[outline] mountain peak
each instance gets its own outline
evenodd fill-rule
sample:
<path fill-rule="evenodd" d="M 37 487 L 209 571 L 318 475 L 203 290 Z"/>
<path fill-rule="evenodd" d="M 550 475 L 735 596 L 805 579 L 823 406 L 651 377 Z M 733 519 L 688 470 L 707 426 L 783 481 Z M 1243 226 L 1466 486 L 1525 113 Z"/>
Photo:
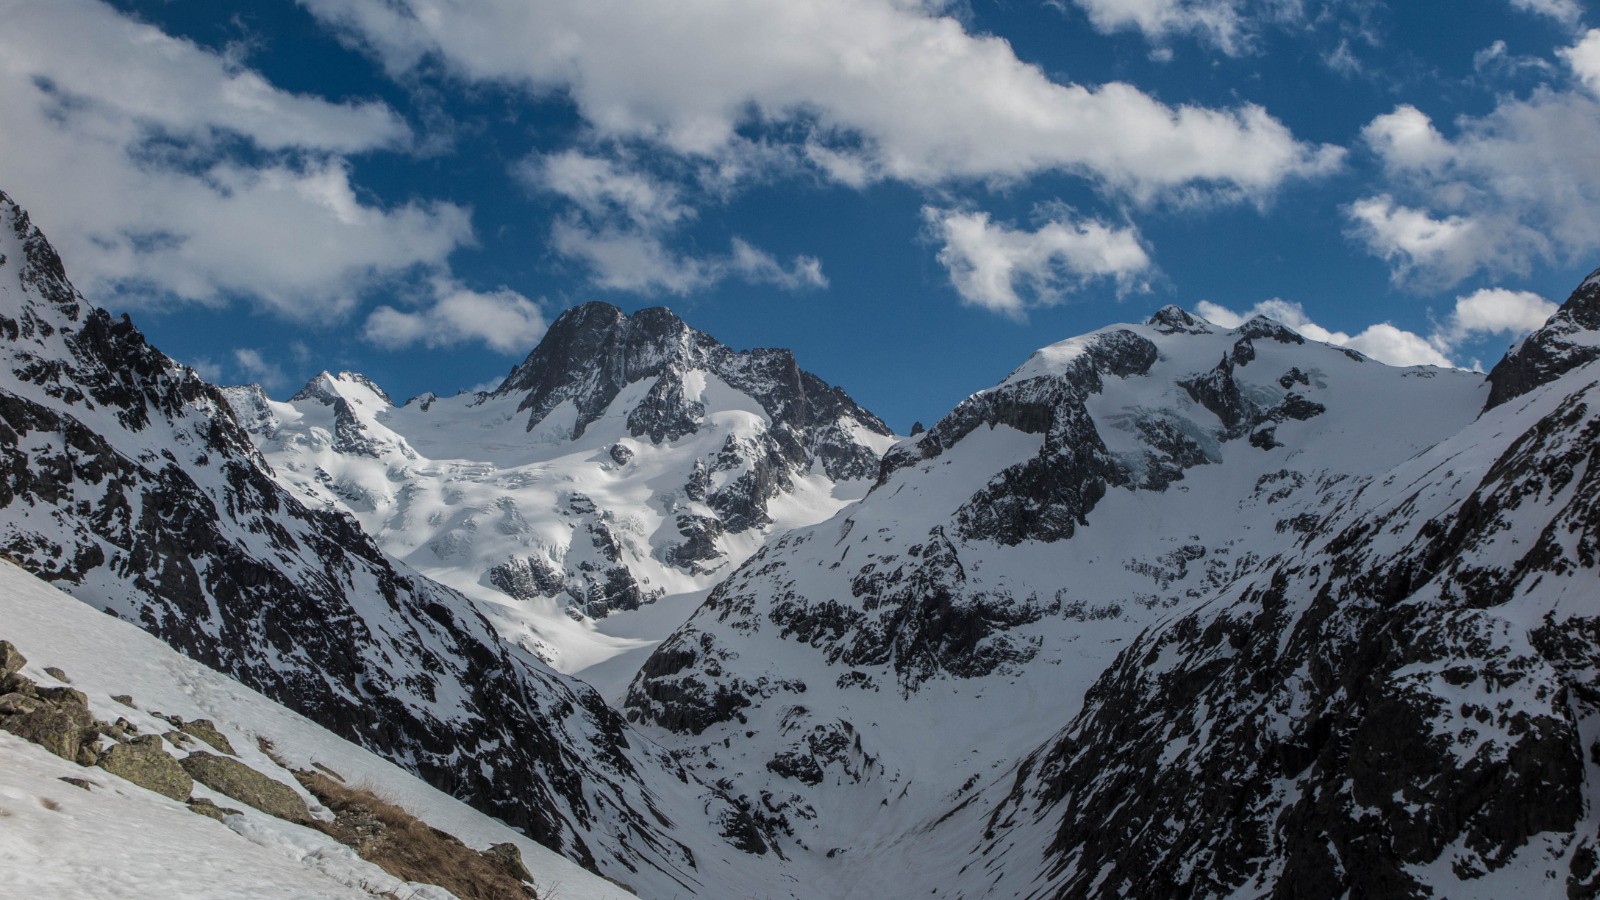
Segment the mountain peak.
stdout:
<path fill-rule="evenodd" d="M 1151 316 L 1146 324 L 1155 328 L 1162 333 L 1175 333 L 1179 332 L 1197 334 L 1211 333 L 1211 323 L 1175 305 L 1170 304 L 1163 307 Z"/>
<path fill-rule="evenodd" d="M 290 398 L 290 402 L 298 402 L 310 400 L 328 404 L 340 399 L 347 399 L 352 389 L 366 391 L 386 405 L 393 405 L 392 399 L 385 391 L 369 378 L 359 373 L 348 371 L 341 371 L 336 375 L 324 370 L 309 380 L 303 388 Z"/>
<path fill-rule="evenodd" d="M 1280 343 L 1301 345 L 1305 343 L 1305 338 L 1293 329 L 1272 318 L 1257 314 L 1231 332 L 1245 338 L 1262 338 L 1274 340 Z"/>
<path fill-rule="evenodd" d="M 1487 376 L 1492 388 L 1484 409 L 1491 409 L 1556 379 L 1563 374 L 1600 357 L 1600 269 L 1587 277 L 1543 326 L 1515 345 Z"/>
<path fill-rule="evenodd" d="M 736 352 L 687 323 L 666 307 L 651 307 L 629 314 L 608 303 L 592 302 L 562 312 L 533 351 L 494 392 L 494 396 L 523 395 L 518 411 L 529 411 L 528 429 L 533 429 L 565 403 L 576 408 L 570 438 L 580 438 L 630 384 L 654 381 L 646 397 L 627 417 L 631 434 L 658 444 L 694 431 L 707 412 L 696 396 L 701 392 L 684 384 L 690 371 L 704 371 L 755 400 L 773 423 L 799 435 L 825 423 L 840 423 L 846 417 L 879 435 L 889 435 L 889 428 L 837 389 L 799 368 L 790 351 L 770 348 Z M 790 449 L 797 461 L 807 453 L 800 448 L 811 443 L 809 436 Z"/>
<path fill-rule="evenodd" d="M 24 289 L 20 296 L 25 297 L 31 291 L 50 303 L 55 313 L 69 322 L 78 322 L 88 307 L 68 279 L 62 260 L 38 227 L 33 224 L 28 213 L 7 194 L 0 190 L 0 229 L 9 224 L 10 236 L 0 234 L 0 248 L 10 244 L 13 237 L 16 242 L 17 259 L 13 263 L 17 268 L 17 276 Z M 0 265 L 6 265 L 6 253 L 0 249 Z M 24 332 L 33 328 L 32 323 L 24 323 Z"/>
<path fill-rule="evenodd" d="M 532 352 L 493 393 L 497 395 L 527 393 L 524 409 L 533 408 L 537 418 L 550 411 L 539 409 L 545 400 L 576 382 L 586 382 L 609 402 L 617 390 L 670 360 L 678 360 L 696 349 L 707 350 L 722 346 L 708 336 L 686 325 L 678 316 L 665 307 L 646 308 L 630 316 L 611 304 L 593 300 L 562 312 Z"/>

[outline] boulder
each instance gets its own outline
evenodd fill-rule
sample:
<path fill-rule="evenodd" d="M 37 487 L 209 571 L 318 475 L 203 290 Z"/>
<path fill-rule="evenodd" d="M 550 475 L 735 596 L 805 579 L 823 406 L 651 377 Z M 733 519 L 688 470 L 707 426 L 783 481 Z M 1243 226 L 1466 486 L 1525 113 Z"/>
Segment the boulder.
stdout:
<path fill-rule="evenodd" d="M 8 641 L 0 641 L 0 676 L 10 675 L 20 670 L 27 662 L 26 658 Z"/>
<path fill-rule="evenodd" d="M 40 699 L 50 703 L 65 706 L 78 707 L 87 710 L 88 704 L 87 696 L 83 692 L 67 687 L 46 687 L 36 689 L 36 696 Z"/>
<path fill-rule="evenodd" d="M 228 815 L 240 814 L 240 810 L 232 808 L 219 806 L 207 798 L 192 797 L 188 802 L 189 808 L 192 812 L 212 818 L 220 821 Z"/>
<path fill-rule="evenodd" d="M 312 819 L 304 800 L 291 788 L 234 759 L 198 751 L 181 760 L 183 769 L 197 781 L 212 789 L 269 814 L 293 822 L 305 823 Z"/>
<path fill-rule="evenodd" d="M 187 800 L 192 788 L 192 780 L 177 760 L 164 749 L 161 738 L 155 735 L 144 735 L 123 743 L 117 743 L 101 756 L 97 764 L 107 771 L 145 788 L 177 800 Z"/>
<path fill-rule="evenodd" d="M 484 851 L 480 851 L 481 855 L 503 873 L 521 882 L 533 882 L 533 876 L 526 867 L 519 849 L 514 844 L 507 842 L 492 845 Z"/>
<path fill-rule="evenodd" d="M 210 719 L 200 719 L 184 722 L 179 726 L 181 731 L 205 742 L 218 751 L 231 756 L 238 756 L 228 738 L 219 731 Z"/>
<path fill-rule="evenodd" d="M 69 689 L 61 689 L 77 695 L 64 702 L 43 696 L 44 691 L 33 697 L 13 692 L 0 697 L 0 728 L 39 745 L 62 758 L 86 764 L 93 762 L 93 743 L 99 734 L 84 702 L 74 702 L 83 696 Z"/>

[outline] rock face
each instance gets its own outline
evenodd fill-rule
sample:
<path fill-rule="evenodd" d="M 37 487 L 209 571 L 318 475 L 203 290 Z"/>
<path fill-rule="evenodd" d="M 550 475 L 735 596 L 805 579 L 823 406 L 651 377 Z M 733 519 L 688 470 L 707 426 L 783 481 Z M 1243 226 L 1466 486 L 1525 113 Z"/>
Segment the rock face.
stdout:
<path fill-rule="evenodd" d="M 1266 559 L 1300 545 L 1333 509 L 1334 498 L 1467 426 L 1485 399 L 1482 378 L 1466 372 L 1382 366 L 1258 318 L 1229 331 L 1171 307 L 1144 324 L 1115 326 L 1041 350 L 1000 384 L 970 398 L 924 433 L 889 450 L 871 494 L 827 523 L 793 531 L 768 544 L 715 590 L 692 618 L 658 647 L 628 689 L 627 715 L 702 777 L 716 778 L 782 837 L 780 847 L 825 871 L 819 892 L 868 891 L 908 896 L 933 890 L 985 894 L 995 871 L 957 871 L 983 860 L 975 854 L 954 863 L 917 854 L 919 841 L 947 849 L 982 832 L 975 811 L 999 802 L 994 780 L 1068 722 L 1097 678 L 1145 629 L 1204 605 L 1232 583 L 1261 571 Z M 1042 864 L 991 890 L 997 895 L 1023 894 Z M 1111 734 L 1102 749 L 1113 757 L 1122 738 Z"/>
<path fill-rule="evenodd" d="M 761 455 L 779 457 L 793 469 L 805 471 L 814 461 L 834 481 L 860 479 L 876 473 L 879 454 L 858 439 L 855 429 L 886 437 L 891 431 L 841 390 L 800 369 L 791 351 L 766 348 L 736 353 L 683 321 L 666 308 L 649 308 L 628 316 L 609 304 L 591 302 L 564 312 L 530 355 L 491 395 L 521 397 L 517 409 L 528 412 L 527 431 L 536 429 L 564 404 L 572 404 L 571 438 L 579 438 L 628 388 L 648 383 L 643 396 L 626 415 L 628 435 L 657 445 L 698 431 L 707 413 L 712 410 L 689 384 L 691 372 L 709 374 L 757 403 L 771 424 Z M 755 509 L 766 497 L 754 497 L 749 515 L 754 519 L 765 513 Z"/>
<path fill-rule="evenodd" d="M 589 303 L 561 314 L 537 348 L 492 392 L 440 398 L 429 395 L 398 407 L 370 381 L 354 373 L 320 374 L 286 403 L 276 403 L 255 387 L 227 389 L 226 396 L 282 483 L 321 507 L 353 516 L 386 552 L 435 576 L 475 600 L 507 639 L 559 668 L 604 652 L 592 631 L 570 622 L 630 612 L 667 596 L 708 589 L 772 535 L 825 518 L 867 490 L 893 437 L 885 425 L 839 390 L 800 369 L 791 353 L 779 350 L 734 352 L 662 308 L 627 315 L 607 304 Z"/>
<path fill-rule="evenodd" d="M 670 893 L 705 877 L 694 861 L 721 849 L 718 831 L 740 832 L 740 816 L 706 787 L 682 779 L 651 750 L 630 742 L 624 722 L 590 689 L 562 678 L 531 656 L 504 646 L 494 628 L 459 594 L 421 577 L 385 555 L 346 513 L 309 507 L 277 482 L 219 391 L 148 345 L 131 323 L 90 307 L 68 282 L 62 262 L 23 212 L 0 196 L 0 550 L 90 605 L 137 623 L 170 645 L 392 760 L 585 864 Z M 658 805 L 690 810 L 703 827 L 668 836 Z M 364 436 L 348 433 L 344 446 L 359 445 Z"/>
<path fill-rule="evenodd" d="M 1488 378 L 1492 389 L 1485 407 L 1493 408 L 1554 380 L 1564 373 L 1600 357 L 1600 284 L 1600 269 L 1589 276 L 1544 326 L 1518 343 L 1491 371 Z"/>

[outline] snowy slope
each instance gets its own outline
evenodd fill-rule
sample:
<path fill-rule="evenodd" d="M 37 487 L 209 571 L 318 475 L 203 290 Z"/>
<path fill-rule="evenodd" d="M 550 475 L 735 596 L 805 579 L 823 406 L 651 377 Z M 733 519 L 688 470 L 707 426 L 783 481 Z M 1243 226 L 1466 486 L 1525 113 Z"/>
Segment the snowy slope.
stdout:
<path fill-rule="evenodd" d="M 994 813 L 962 824 L 978 852 L 965 854 L 998 894 L 1101 896 L 1170 894 L 1319 896 L 1592 897 L 1600 890 L 1600 742 L 1600 406 L 1600 283 L 1590 278 L 1555 316 L 1496 367 L 1494 400 L 1477 422 L 1348 492 L 1306 538 L 1193 611 L 1165 619 L 1130 645 L 1096 682 L 1079 717 L 1025 762 Z"/>
<path fill-rule="evenodd" d="M 223 823 L 194 814 L 181 803 L 136 786 L 102 770 L 81 768 L 11 734 L 0 733 L 0 862 L 8 895 L 39 897 L 368 897 L 381 892 L 420 898 L 450 896 L 440 888 L 399 881 L 319 832 L 280 820 L 197 785 L 195 793 L 242 812 Z M 538 883 L 571 900 L 607 900 L 631 895 L 383 760 L 222 675 L 189 660 L 132 625 L 97 612 L 12 565 L 0 561 L 0 638 L 11 642 L 30 660 L 24 674 L 45 685 L 56 681 L 43 667 L 63 669 L 101 721 L 129 720 L 144 733 L 160 734 L 172 727 L 151 712 L 188 720 L 211 719 L 247 764 L 294 788 L 315 808 L 316 802 L 256 746 L 258 737 L 270 740 L 279 758 L 300 769 L 319 764 L 377 792 L 480 850 L 497 843 L 515 843 Z M 85 779 L 93 785 L 88 791 L 61 781 L 63 777 Z M 132 696 L 132 708 L 112 700 L 114 695 Z"/>
<path fill-rule="evenodd" d="M 976 883 L 953 870 L 974 860 L 970 852 L 920 857 L 928 825 L 986 785 L 1009 779 L 1015 763 L 1072 719 L 1091 684 L 1140 631 L 1197 606 L 1303 539 L 1340 496 L 1470 424 L 1487 395 L 1481 375 L 1428 368 L 1397 369 L 1301 337 L 1264 318 L 1227 331 L 1169 307 L 1144 325 L 1115 326 L 1043 349 L 997 387 L 974 395 L 929 431 L 889 451 L 881 480 L 864 500 L 826 523 L 781 536 L 746 563 L 648 660 L 626 699 L 628 715 L 706 779 L 715 780 L 788 837 L 784 843 L 825 894 L 914 893 Z"/>
<path fill-rule="evenodd" d="M 228 400 L 282 481 L 328 509 L 350 512 L 386 552 L 470 597 L 506 638 L 566 672 L 579 673 L 623 654 L 638 657 L 695 608 L 681 596 L 707 590 L 776 533 L 824 520 L 865 492 L 892 437 L 884 425 L 837 390 L 798 369 L 788 351 L 732 352 L 662 308 L 628 316 L 607 304 L 593 303 L 564 312 L 535 351 L 493 392 L 439 398 L 428 394 L 397 407 L 378 386 L 356 373 L 321 374 L 287 402 L 272 401 L 256 386 L 226 389 Z M 638 638 L 639 623 L 595 620 L 630 614 L 665 598 L 668 622 Z"/>
<path fill-rule="evenodd" d="M 533 655 L 507 645 L 469 600 L 386 557 L 349 516 L 310 508 L 277 483 L 217 390 L 148 345 L 132 324 L 90 307 L 68 282 L 62 262 L 20 209 L 0 195 L 0 549 L 88 605 L 134 622 L 186 655 L 237 679 L 581 862 L 654 894 L 731 890 L 724 860 L 767 849 L 754 823 L 634 734 L 594 691 L 553 671 Z"/>

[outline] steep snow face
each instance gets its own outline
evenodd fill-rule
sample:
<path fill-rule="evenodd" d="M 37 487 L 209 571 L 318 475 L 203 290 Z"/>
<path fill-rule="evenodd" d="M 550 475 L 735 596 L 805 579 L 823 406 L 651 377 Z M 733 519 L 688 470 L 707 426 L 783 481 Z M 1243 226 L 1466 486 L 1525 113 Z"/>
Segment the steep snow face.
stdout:
<path fill-rule="evenodd" d="M 842 393 L 799 369 L 788 351 L 733 352 L 661 308 L 625 316 L 614 307 L 594 302 L 563 313 L 537 349 L 492 393 L 441 398 L 426 395 L 398 407 L 375 385 L 355 373 L 321 374 L 286 403 L 273 402 L 256 386 L 224 391 L 280 480 L 323 507 L 352 514 L 387 553 L 471 597 L 506 639 L 566 672 L 580 672 L 651 643 L 628 623 L 595 622 L 670 597 L 669 629 L 692 611 L 679 597 L 708 589 L 775 533 L 824 520 L 865 493 L 892 438 L 885 425 Z"/>
<path fill-rule="evenodd" d="M 269 816 L 197 784 L 194 794 L 240 811 L 220 822 L 193 814 L 185 805 L 96 769 L 85 769 L 10 734 L 0 733 L 0 817 L 0 870 L 5 870 L 7 894 L 22 897 L 103 897 L 202 896 L 218 898 L 309 897 L 369 898 L 380 893 L 419 898 L 449 898 L 441 888 L 399 881 L 319 832 Z M 44 667 L 63 669 L 101 722 L 124 720 L 146 735 L 168 733 L 173 725 L 155 714 L 191 721 L 211 719 L 244 763 L 295 790 L 317 815 L 320 807 L 259 747 L 258 739 L 269 741 L 276 757 L 294 768 L 331 770 L 350 784 L 362 784 L 479 850 L 500 843 L 516 844 L 537 883 L 568 899 L 611 900 L 632 895 L 383 760 L 229 678 L 189 660 L 131 624 L 103 615 L 12 565 L 0 562 L 0 638 L 14 643 L 29 661 L 23 673 L 44 685 L 57 681 Z M 88 790 L 62 782 L 63 777 L 87 781 Z"/>
<path fill-rule="evenodd" d="M 628 692 L 626 712 L 689 767 L 739 796 L 787 838 L 798 865 L 840 893 L 878 888 L 907 896 L 954 883 L 978 893 L 992 873 L 962 876 L 944 859 L 918 857 L 932 821 L 998 778 L 1074 716 L 1094 680 L 1140 631 L 1193 609 L 1306 537 L 1341 497 L 1470 423 L 1487 391 L 1480 376 L 1458 371 L 1387 367 L 1349 351 L 1311 342 L 1265 318 L 1228 331 L 1170 307 L 1143 325 L 1115 326 L 1041 350 L 998 386 L 973 396 L 927 432 L 890 449 L 872 493 L 827 523 L 790 532 L 762 549 L 711 594 L 704 606 L 651 656 Z"/>
<path fill-rule="evenodd" d="M 276 482 L 217 390 L 146 344 L 132 324 L 90 307 L 68 282 L 61 261 L 21 210 L 0 194 L 0 550 L 93 607 L 136 623 L 191 658 L 224 672 L 577 860 L 652 893 L 735 892 L 721 859 L 766 849 L 753 823 L 629 730 L 598 695 L 503 640 L 469 600 L 385 556 L 348 515 L 307 506 Z M 330 421 L 334 441 L 341 438 L 337 413 Z M 347 444 L 367 439 L 346 429 Z"/>
<path fill-rule="evenodd" d="M 997 808 L 963 810 L 967 860 L 978 858 L 995 891 L 1077 896 L 1171 895 L 1547 897 L 1594 896 L 1600 887 L 1600 537 L 1600 363 L 1588 352 L 1543 353 L 1530 378 L 1458 433 L 1343 493 L 1307 536 L 1196 608 L 1180 611 L 1138 636 L 1096 681 L 1080 714 L 995 791 Z M 1593 280 L 1507 359 L 1514 369 L 1531 349 L 1600 347 Z"/>

